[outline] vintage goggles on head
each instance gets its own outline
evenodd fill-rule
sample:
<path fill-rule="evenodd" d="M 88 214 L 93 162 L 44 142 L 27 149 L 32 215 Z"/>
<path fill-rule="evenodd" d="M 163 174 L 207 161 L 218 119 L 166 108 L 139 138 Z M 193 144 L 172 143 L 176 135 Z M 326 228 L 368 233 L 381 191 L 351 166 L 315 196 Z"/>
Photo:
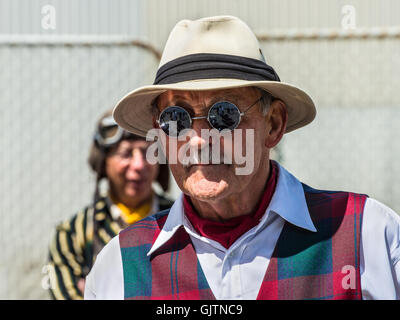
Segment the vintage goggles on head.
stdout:
<path fill-rule="evenodd" d="M 108 147 L 112 146 L 121 141 L 121 139 L 130 134 L 121 128 L 117 124 L 112 116 L 108 116 L 101 120 L 99 125 L 98 130 L 95 135 L 94 139 L 97 144 L 102 147 Z"/>
<path fill-rule="evenodd" d="M 211 127 L 221 131 L 225 129 L 234 130 L 239 124 L 243 115 L 253 106 L 263 98 L 259 98 L 242 113 L 236 105 L 228 101 L 222 101 L 214 103 L 209 110 L 207 116 L 192 117 L 187 110 L 179 106 L 170 106 L 163 110 L 160 115 L 158 120 L 156 120 L 161 129 L 169 136 L 178 136 L 184 129 L 188 129 L 192 127 L 192 120 L 203 119 L 207 119 Z M 176 131 L 172 125 L 170 128 L 170 122 L 176 122 Z"/>

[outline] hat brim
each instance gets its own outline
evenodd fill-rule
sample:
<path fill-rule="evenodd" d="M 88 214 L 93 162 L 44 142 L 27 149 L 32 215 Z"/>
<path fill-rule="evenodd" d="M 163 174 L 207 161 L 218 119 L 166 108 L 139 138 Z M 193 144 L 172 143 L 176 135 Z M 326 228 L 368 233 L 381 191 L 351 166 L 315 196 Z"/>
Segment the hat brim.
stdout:
<path fill-rule="evenodd" d="M 286 83 L 274 81 L 250 81 L 234 79 L 204 79 L 181 82 L 172 84 L 144 86 L 132 91 L 122 98 L 116 105 L 113 111 L 113 115 L 116 122 L 124 129 L 138 135 L 145 137 L 148 131 L 153 128 L 153 116 L 151 104 L 157 96 L 168 90 L 184 90 L 199 91 L 236 88 L 245 87 L 257 87 L 267 91 L 284 102 L 287 108 L 288 114 L 288 121 L 286 129 L 287 133 L 304 126 L 313 121 L 316 115 L 316 111 L 315 106 L 311 98 L 302 90 L 292 85 Z"/>

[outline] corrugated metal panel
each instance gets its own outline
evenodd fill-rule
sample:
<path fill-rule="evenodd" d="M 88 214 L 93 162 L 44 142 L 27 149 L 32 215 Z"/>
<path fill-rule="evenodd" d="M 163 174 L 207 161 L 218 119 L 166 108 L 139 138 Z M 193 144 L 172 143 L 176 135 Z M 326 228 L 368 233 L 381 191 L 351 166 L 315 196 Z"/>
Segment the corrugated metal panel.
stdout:
<path fill-rule="evenodd" d="M 66 1 L 60 0 L 1 0 L 0 15 L 0 33 L 12 34 L 16 33 L 23 34 L 57 34 L 61 33 L 80 34 L 92 33 L 96 34 L 101 33 L 111 34 L 116 33 L 121 34 L 136 35 L 138 36 L 143 34 L 142 26 L 145 26 L 142 12 L 146 2 L 135 0 L 119 0 L 115 1 L 109 0 L 70 0 Z M 44 30 L 41 25 L 43 15 L 41 11 L 44 5 L 52 5 L 56 10 L 56 30 Z"/>
<path fill-rule="evenodd" d="M 164 43 L 172 27 L 181 19 L 196 19 L 207 16 L 220 15 L 234 15 L 246 21 L 250 27 L 257 32 L 265 32 L 272 29 L 317 28 L 339 28 L 343 17 L 342 6 L 350 4 L 356 8 L 356 18 L 357 26 L 364 27 L 400 25 L 400 2 L 393 0 L 383 2 L 379 0 L 363 0 L 347 1 L 313 0 L 294 1 L 290 0 L 254 0 L 250 1 L 242 0 L 205 0 L 201 1 L 191 0 L 172 0 L 166 1 L 146 0 L 148 35 L 157 43 Z"/>

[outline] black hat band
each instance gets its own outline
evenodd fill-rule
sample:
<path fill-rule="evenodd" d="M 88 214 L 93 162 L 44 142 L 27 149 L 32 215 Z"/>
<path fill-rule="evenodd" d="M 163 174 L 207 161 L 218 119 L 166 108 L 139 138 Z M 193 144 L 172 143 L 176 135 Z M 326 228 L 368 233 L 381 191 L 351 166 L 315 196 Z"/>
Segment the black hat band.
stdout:
<path fill-rule="evenodd" d="M 219 54 L 207 54 L 193 54 L 184 56 L 173 60 L 163 65 L 157 72 L 156 78 L 153 84 L 156 85 L 169 84 L 186 81 L 202 79 L 211 79 L 224 78 L 237 79 L 251 81 L 281 81 L 273 68 L 262 61 L 250 58 L 231 55 Z"/>

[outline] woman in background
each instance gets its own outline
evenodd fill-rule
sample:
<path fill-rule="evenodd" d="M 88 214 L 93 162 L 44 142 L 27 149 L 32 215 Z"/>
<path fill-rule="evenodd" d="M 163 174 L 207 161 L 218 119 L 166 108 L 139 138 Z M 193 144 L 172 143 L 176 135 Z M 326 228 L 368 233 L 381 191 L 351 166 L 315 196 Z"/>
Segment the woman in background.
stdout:
<path fill-rule="evenodd" d="M 49 257 L 49 264 L 51 287 L 50 291 L 53 299 L 83 299 L 85 279 L 91 268 L 98 253 L 120 230 L 149 215 L 170 208 L 173 202 L 160 195 L 155 193 L 152 186 L 154 181 L 158 182 L 163 190 L 167 192 L 169 185 L 169 170 L 167 165 L 151 164 L 146 161 L 146 151 L 150 143 L 143 138 L 128 132 L 117 126 L 112 116 L 112 112 L 108 111 L 99 120 L 88 160 L 90 166 L 96 174 L 96 185 L 94 199 L 92 203 L 76 214 L 56 227 L 56 232 L 50 244 Z M 108 189 L 105 193 L 100 190 L 100 182 L 106 179 L 108 183 Z"/>

